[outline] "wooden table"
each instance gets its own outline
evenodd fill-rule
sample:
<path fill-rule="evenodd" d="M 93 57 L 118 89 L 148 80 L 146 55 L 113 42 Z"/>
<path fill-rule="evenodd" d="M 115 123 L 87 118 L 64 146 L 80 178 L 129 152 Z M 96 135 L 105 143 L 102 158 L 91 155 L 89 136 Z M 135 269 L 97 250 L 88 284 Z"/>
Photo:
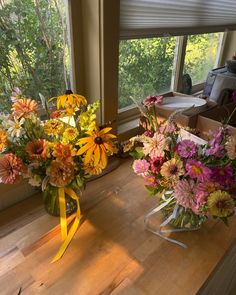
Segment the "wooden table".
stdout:
<path fill-rule="evenodd" d="M 82 223 L 72 242 L 61 260 L 51 265 L 50 261 L 60 246 L 60 238 L 59 219 L 45 214 L 40 195 L 36 195 L 0 213 L 0 294 L 18 295 L 21 289 L 21 294 L 91 295 L 120 294 L 131 295 L 156 294 L 190 295 L 196 293 L 229 247 L 231 243 L 236 237 L 236 218 L 231 218 L 229 229 L 221 221 L 208 221 L 199 231 L 171 234 L 171 237 L 180 240 L 188 245 L 188 249 L 181 248 L 154 235 L 144 229 L 143 218 L 146 212 L 156 205 L 156 199 L 144 199 L 147 193 L 142 178 L 135 175 L 130 167 L 131 161 L 124 160 L 118 169 L 101 178 L 89 183 L 81 200 L 81 205 L 83 214 Z M 160 218 L 157 214 L 152 220 L 153 224 L 158 223 Z"/>

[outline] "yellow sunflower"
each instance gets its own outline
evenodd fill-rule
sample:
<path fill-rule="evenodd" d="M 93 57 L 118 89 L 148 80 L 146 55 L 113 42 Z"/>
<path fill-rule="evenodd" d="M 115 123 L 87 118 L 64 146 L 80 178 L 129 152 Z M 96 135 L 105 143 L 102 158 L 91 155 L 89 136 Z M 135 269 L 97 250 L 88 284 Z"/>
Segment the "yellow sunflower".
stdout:
<path fill-rule="evenodd" d="M 95 130 L 85 132 L 90 136 L 79 139 L 77 143 L 79 145 L 84 145 L 78 150 L 77 155 L 81 155 L 85 153 L 86 153 L 84 159 L 84 164 L 86 165 L 92 161 L 93 160 L 94 160 L 93 164 L 94 166 L 101 165 L 102 168 L 105 168 L 107 165 L 107 155 L 108 153 L 112 154 L 116 152 L 116 148 L 112 142 L 110 140 L 116 138 L 116 136 L 112 134 L 108 133 L 112 128 L 107 128 L 100 130 L 97 127 Z"/>
<path fill-rule="evenodd" d="M 77 107 L 78 108 L 79 108 L 84 105 L 87 105 L 87 102 L 84 96 L 77 94 L 72 94 L 74 93 L 70 90 L 67 90 L 65 94 L 57 97 L 57 107 L 58 109 L 62 107 L 63 108 L 67 108 L 65 109 L 71 110 Z"/>

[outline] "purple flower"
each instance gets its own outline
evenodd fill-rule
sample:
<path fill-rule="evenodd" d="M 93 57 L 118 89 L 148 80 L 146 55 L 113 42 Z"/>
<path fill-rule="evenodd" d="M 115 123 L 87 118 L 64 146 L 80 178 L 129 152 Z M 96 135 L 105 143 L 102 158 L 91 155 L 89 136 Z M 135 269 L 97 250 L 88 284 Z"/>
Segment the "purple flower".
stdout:
<path fill-rule="evenodd" d="M 233 174 L 233 170 L 231 166 L 227 165 L 229 166 L 221 167 L 213 167 L 212 169 L 212 173 L 211 178 L 213 182 L 216 182 L 220 184 L 221 186 L 226 187 L 231 186 L 234 180 Z"/>
<path fill-rule="evenodd" d="M 197 153 L 197 147 L 195 143 L 193 141 L 189 140 L 183 140 L 178 143 L 177 150 L 179 155 L 184 158 L 189 158 L 195 156 Z"/>
<path fill-rule="evenodd" d="M 143 101 L 143 103 L 146 107 L 150 107 L 158 104 L 162 104 L 161 103 L 163 99 L 163 96 L 150 96 L 146 97 Z"/>
<path fill-rule="evenodd" d="M 133 163 L 133 169 L 135 173 L 139 174 L 143 174 L 147 172 L 150 166 L 150 164 L 144 159 L 142 160 L 135 160 Z"/>
<path fill-rule="evenodd" d="M 223 145 L 221 145 L 222 139 L 223 141 L 224 129 L 222 128 L 218 128 L 220 129 L 213 133 L 212 132 L 212 137 L 213 137 L 209 142 L 209 147 L 210 148 L 206 149 L 206 155 L 208 156 L 212 155 L 217 157 L 221 157 L 223 153 L 225 150 Z"/>
<path fill-rule="evenodd" d="M 200 161 L 194 160 L 188 160 L 186 164 L 187 176 L 188 174 L 191 178 L 195 178 L 197 179 L 201 182 L 205 182 L 209 181 L 211 174 L 211 169 L 210 169 L 202 164 Z"/>
<path fill-rule="evenodd" d="M 21 94 L 22 94 L 21 90 L 17 87 L 14 87 L 10 98 L 13 103 L 16 102 L 17 99 L 20 98 Z"/>

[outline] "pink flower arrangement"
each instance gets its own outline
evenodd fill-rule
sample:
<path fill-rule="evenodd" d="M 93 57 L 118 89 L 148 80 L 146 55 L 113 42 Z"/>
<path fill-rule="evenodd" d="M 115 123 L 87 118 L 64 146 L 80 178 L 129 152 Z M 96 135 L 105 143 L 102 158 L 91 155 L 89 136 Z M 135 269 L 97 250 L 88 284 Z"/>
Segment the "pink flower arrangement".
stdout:
<path fill-rule="evenodd" d="M 192 137 L 194 140 L 184 139 L 180 130 L 173 120 L 159 123 L 156 117 L 155 107 L 162 99 L 148 96 L 143 102 L 143 106 L 147 111 L 142 114 L 146 116 L 147 128 L 142 135 L 132 138 L 130 146 L 131 151 L 131 155 L 135 157 L 133 165 L 134 172 L 143 177 L 150 195 L 155 195 L 162 196 L 159 200 L 159 204 L 163 203 L 171 196 L 171 202 L 166 205 L 168 213 L 175 209 L 175 220 L 181 220 L 177 226 L 188 226 L 198 225 L 211 216 L 220 218 L 226 223 L 228 217 L 235 214 L 236 202 L 235 194 L 236 178 L 236 158 L 235 139 L 230 133 L 228 128 L 223 126 L 219 128 L 216 132 L 212 133 L 209 141 L 204 144 Z M 161 210 L 165 211 L 165 207 Z"/>

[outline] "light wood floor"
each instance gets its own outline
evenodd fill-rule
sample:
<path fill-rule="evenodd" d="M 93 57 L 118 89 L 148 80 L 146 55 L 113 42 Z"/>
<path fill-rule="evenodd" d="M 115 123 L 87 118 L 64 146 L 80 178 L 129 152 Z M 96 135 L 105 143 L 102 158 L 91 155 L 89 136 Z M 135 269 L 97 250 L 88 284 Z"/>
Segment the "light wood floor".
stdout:
<path fill-rule="evenodd" d="M 142 179 L 134 174 L 130 167 L 131 161 L 124 160 L 119 168 L 107 175 L 88 184 L 81 201 L 83 216 L 82 224 L 63 258 L 56 263 L 50 265 L 50 261 L 60 245 L 59 219 L 46 214 L 43 208 L 41 196 L 37 195 L 18 204 L 0 213 L 0 294 L 16 295 L 20 293 L 24 295 L 40 294 L 61 295 L 101 295 L 110 294 L 139 295 L 148 294 L 163 295 L 167 294 L 180 295 L 190 295 L 196 293 L 236 237 L 236 218 L 231 219 L 229 229 L 222 222 L 209 221 L 200 231 L 174 234 L 170 236 L 186 243 L 189 247 L 185 249 L 170 243 L 144 230 L 143 218 L 145 213 L 156 204 L 155 199 L 145 199 L 146 193 Z M 154 217 L 153 223 L 159 223 L 159 217 Z"/>

